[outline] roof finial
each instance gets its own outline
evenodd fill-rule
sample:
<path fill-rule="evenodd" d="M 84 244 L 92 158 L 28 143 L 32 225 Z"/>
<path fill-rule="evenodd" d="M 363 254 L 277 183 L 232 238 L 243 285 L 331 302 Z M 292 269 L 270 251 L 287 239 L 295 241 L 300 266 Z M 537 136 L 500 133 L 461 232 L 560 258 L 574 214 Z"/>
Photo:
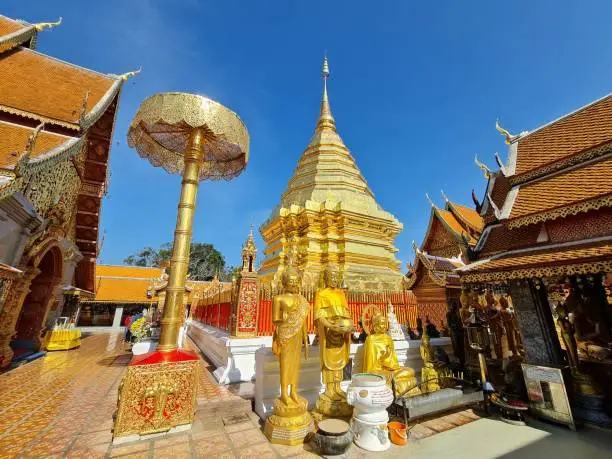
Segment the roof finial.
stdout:
<path fill-rule="evenodd" d="M 319 131 L 325 128 L 332 128 L 335 132 L 335 121 L 331 112 L 327 91 L 327 80 L 330 74 L 328 60 L 326 51 L 323 61 L 322 71 L 322 75 L 324 82 L 323 94 L 319 118 L 317 125 L 316 130 Z"/>
<path fill-rule="evenodd" d="M 508 175 L 506 171 L 506 169 L 500 157 L 498 152 L 496 152 L 495 155 L 495 159 L 502 173 L 505 177 Z"/>
<path fill-rule="evenodd" d="M 433 208 L 437 208 L 437 207 L 433 201 L 430 197 L 428 193 L 425 193 L 425 195 L 427 199 Z"/>
<path fill-rule="evenodd" d="M 122 79 L 123 81 L 127 81 L 130 77 L 138 75 L 142 71 L 142 67 L 138 67 L 140 68 L 134 71 L 127 72 L 123 74 L 117 75 L 115 76 L 119 79 Z"/>
<path fill-rule="evenodd" d="M 448 198 L 445 194 L 443 190 L 441 190 L 441 193 L 443 198 L 445 202 L 445 203 L 449 203 L 450 202 Z"/>
<path fill-rule="evenodd" d="M 16 177 L 20 177 L 24 175 L 25 170 L 29 162 L 32 153 L 33 153 L 36 141 L 38 136 L 40 132 L 44 127 L 46 123 L 42 122 L 34 129 L 32 133 L 29 137 L 24 152 L 20 156 L 17 161 L 14 168 L 14 172 Z"/>
<path fill-rule="evenodd" d="M 484 164 L 478 160 L 477 154 L 476 154 L 474 159 L 475 163 L 484 173 L 485 178 L 488 180 L 491 178 L 492 174 L 489 168 Z"/>
<path fill-rule="evenodd" d="M 516 136 L 515 136 L 511 134 L 505 129 L 500 126 L 499 121 L 497 118 L 495 127 L 497 131 L 501 133 L 505 138 L 505 143 L 509 145 L 509 144 L 513 143 L 512 142 Z"/>
<path fill-rule="evenodd" d="M 62 23 L 62 17 L 59 17 L 58 21 L 54 22 L 46 22 L 34 24 L 36 31 L 40 32 L 48 28 L 52 28 L 58 26 Z"/>

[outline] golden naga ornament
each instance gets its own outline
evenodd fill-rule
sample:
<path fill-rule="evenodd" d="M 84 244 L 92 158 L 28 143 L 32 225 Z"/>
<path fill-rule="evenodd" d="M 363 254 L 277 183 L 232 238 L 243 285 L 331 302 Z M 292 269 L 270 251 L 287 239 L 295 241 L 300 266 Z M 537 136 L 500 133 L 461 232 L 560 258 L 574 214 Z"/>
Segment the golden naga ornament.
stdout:
<path fill-rule="evenodd" d="M 138 436 L 192 424 L 195 412 L 199 358 L 195 353 L 177 348 L 179 329 L 184 319 L 184 297 L 198 184 L 203 179 L 229 179 L 239 174 L 245 167 L 248 156 L 249 137 L 245 126 L 236 114 L 216 102 L 198 95 L 181 93 L 162 93 L 151 96 L 142 103 L 128 130 L 128 144 L 136 149 L 141 156 L 150 160 L 153 165 L 162 167 L 168 172 L 182 174 L 182 184 L 163 314 L 159 344 L 156 351 L 133 359 L 121 386 L 113 437 Z"/>
<path fill-rule="evenodd" d="M 369 305 L 365 309 L 362 315 L 362 322 L 364 329 L 368 335 L 364 345 L 363 372 L 378 374 L 385 377 L 388 386 L 394 386 L 396 395 L 406 395 L 411 396 L 420 394 L 415 373 L 412 368 L 400 366 L 394 347 L 393 339 L 388 334 L 388 319 L 377 306 Z"/>
<path fill-rule="evenodd" d="M 350 348 L 350 336 L 354 328 L 345 293 L 340 287 L 339 273 L 336 267 L 328 266 L 324 274 L 324 288 L 318 290 L 315 295 L 314 318 L 319 339 L 321 367 L 325 388 L 325 392 L 319 396 L 316 405 L 316 411 L 319 415 L 331 417 L 349 417 L 352 413 L 352 407 L 347 403 L 346 394 L 341 388 L 340 384 L 343 380 L 343 371 L 349 360 Z"/>
<path fill-rule="evenodd" d="M 302 349 L 304 350 L 304 358 L 308 359 L 308 335 L 305 321 L 309 311 L 310 306 L 306 298 L 299 293 L 299 288 L 301 281 L 299 273 L 293 266 L 289 266 L 283 274 L 282 280 L 285 293 L 273 297 L 272 319 L 275 325 L 272 351 L 278 356 L 280 368 L 280 397 L 274 401 L 273 414 L 266 421 L 264 432 L 272 443 L 290 445 L 296 445 L 302 443 L 304 439 L 314 428 L 313 420 L 308 411 L 308 401 L 298 395 L 298 387 Z"/>

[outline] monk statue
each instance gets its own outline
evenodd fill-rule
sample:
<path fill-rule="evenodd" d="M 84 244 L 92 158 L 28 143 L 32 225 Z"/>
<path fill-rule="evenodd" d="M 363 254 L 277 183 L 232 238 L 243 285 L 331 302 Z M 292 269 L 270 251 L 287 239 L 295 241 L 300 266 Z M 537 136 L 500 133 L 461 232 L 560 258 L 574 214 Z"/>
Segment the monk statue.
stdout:
<path fill-rule="evenodd" d="M 379 309 L 371 316 L 369 327 L 365 330 L 368 334 L 364 345 L 363 372 L 380 374 L 385 377 L 388 385 L 391 386 L 394 382 L 396 395 L 404 394 L 407 391 L 412 388 L 406 395 L 410 396 L 420 394 L 414 370 L 407 367 L 400 367 L 391 336 L 387 334 L 388 326 L 388 319 Z"/>
<path fill-rule="evenodd" d="M 272 350 L 274 354 L 278 356 L 280 367 L 280 397 L 274 401 L 273 414 L 266 421 L 264 432 L 272 443 L 295 445 L 303 442 L 304 438 L 311 429 L 313 421 L 308 411 L 308 401 L 298 395 L 298 385 L 302 348 L 304 352 L 304 358 L 308 359 L 308 336 L 305 320 L 310 308 L 308 301 L 299 293 L 300 279 L 299 272 L 290 264 L 283 274 L 281 281 L 285 292 L 274 297 L 272 307 L 272 320 L 275 326 Z"/>
<path fill-rule="evenodd" d="M 461 293 L 460 298 L 461 307 L 460 311 L 460 318 L 464 328 L 471 324 L 470 317 L 471 319 L 471 311 L 470 313 L 471 301 L 470 294 L 468 290 L 464 288 Z"/>
<path fill-rule="evenodd" d="M 422 335 L 421 342 L 420 351 L 423 362 L 423 368 L 421 374 L 421 390 L 426 393 L 436 391 L 440 389 L 440 380 L 450 375 L 450 371 L 446 368 L 444 363 L 440 362 L 436 359 L 434 350 L 430 343 L 430 338 L 426 329 Z"/>
<path fill-rule="evenodd" d="M 497 308 L 495 304 L 495 299 L 491 290 L 487 290 L 485 294 L 485 299 L 487 306 L 486 315 L 492 335 L 493 340 L 492 344 L 495 352 L 495 356 L 497 360 L 503 360 L 503 355 L 502 336 L 504 331 L 501 313 Z"/>
<path fill-rule="evenodd" d="M 325 416 L 349 417 L 352 413 L 352 408 L 346 401 L 346 394 L 341 388 L 340 384 L 343 380 L 343 370 L 349 361 L 350 345 L 350 337 L 354 328 L 345 293 L 339 286 L 339 274 L 336 268 L 328 267 L 324 273 L 324 287 L 316 292 L 314 310 L 314 319 L 319 339 L 321 367 L 325 392 L 319 396 L 316 405 L 316 411 Z"/>
<path fill-rule="evenodd" d="M 509 309 L 508 299 L 502 295 L 499 300 L 501 311 L 500 311 L 503 324 L 505 331 L 509 351 L 511 351 L 513 356 L 519 356 L 519 343 L 517 338 L 518 332 L 515 314 Z"/>

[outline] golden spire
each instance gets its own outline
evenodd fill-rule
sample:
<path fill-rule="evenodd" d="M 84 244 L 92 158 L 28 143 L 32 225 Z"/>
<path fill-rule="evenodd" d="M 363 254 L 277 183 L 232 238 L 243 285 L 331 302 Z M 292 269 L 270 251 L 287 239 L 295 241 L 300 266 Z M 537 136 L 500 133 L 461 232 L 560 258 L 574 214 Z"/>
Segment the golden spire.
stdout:
<path fill-rule="evenodd" d="M 58 21 L 54 22 L 46 22 L 34 24 L 36 31 L 40 32 L 48 28 L 52 28 L 58 26 L 62 23 L 62 17 L 60 17 Z"/>
<path fill-rule="evenodd" d="M 327 80 L 330 74 L 327 56 L 325 54 L 323 62 L 322 75 L 324 82 L 323 96 L 322 99 L 320 113 L 316 128 L 316 131 L 320 131 L 325 128 L 329 128 L 336 132 L 335 121 L 333 115 L 332 115 L 327 92 Z"/>

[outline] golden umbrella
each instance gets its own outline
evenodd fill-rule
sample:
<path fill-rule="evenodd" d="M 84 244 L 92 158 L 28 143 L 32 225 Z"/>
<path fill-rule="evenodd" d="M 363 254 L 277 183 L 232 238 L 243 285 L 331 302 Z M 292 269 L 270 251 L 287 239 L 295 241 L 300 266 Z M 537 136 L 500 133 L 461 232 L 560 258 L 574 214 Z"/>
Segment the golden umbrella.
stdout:
<path fill-rule="evenodd" d="M 248 130 L 237 114 L 211 99 L 193 94 L 172 92 L 155 94 L 143 101 L 128 130 L 128 144 L 136 149 L 141 156 L 147 159 L 155 166 L 164 168 L 167 172 L 183 176 L 166 297 L 166 302 L 161 323 L 159 351 L 171 351 L 177 348 L 178 332 L 183 319 L 181 315 L 189 257 L 198 184 L 200 180 L 232 179 L 243 171 L 248 160 L 249 140 Z"/>

